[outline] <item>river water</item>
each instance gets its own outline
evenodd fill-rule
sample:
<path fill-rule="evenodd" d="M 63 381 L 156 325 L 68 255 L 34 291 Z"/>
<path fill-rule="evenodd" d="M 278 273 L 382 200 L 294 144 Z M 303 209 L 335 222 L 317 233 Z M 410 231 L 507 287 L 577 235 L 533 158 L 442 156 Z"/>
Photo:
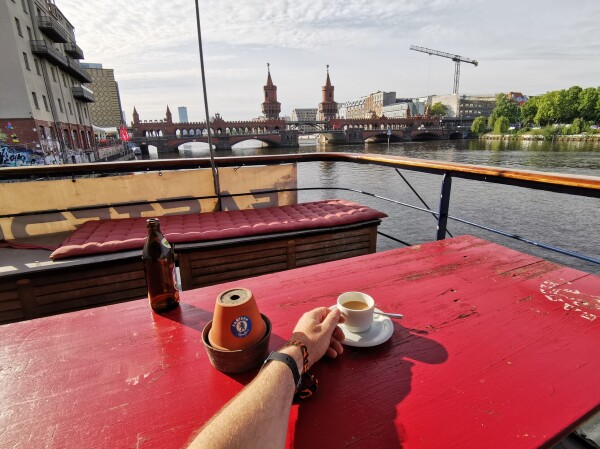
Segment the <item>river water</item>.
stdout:
<path fill-rule="evenodd" d="M 450 215 L 549 244 L 600 258 L 600 200 L 466 180 L 453 179 Z M 514 142 L 467 140 L 454 140 L 382 144 L 372 144 L 324 147 L 305 140 L 298 149 L 269 149 L 256 140 L 239 144 L 226 154 L 237 156 L 263 154 L 305 153 L 320 151 L 338 151 L 354 153 L 374 153 L 509 168 L 594 176 L 600 176 L 600 144 L 589 142 Z M 391 168 L 347 163 L 316 162 L 298 164 L 299 187 L 342 187 L 358 189 L 421 207 L 421 203 L 402 178 Z M 411 244 L 421 243 L 435 239 L 436 221 L 430 214 L 397 205 L 375 198 L 352 192 L 324 190 L 299 193 L 299 201 L 309 201 L 339 197 L 362 203 L 383 211 L 389 215 L 379 230 Z M 600 266 L 532 246 L 483 230 L 449 220 L 448 228 L 452 235 L 470 234 L 565 265 L 600 275 Z M 442 176 L 402 171 L 406 179 L 433 210 L 437 210 Z M 151 151 L 149 158 L 208 157 L 207 144 L 192 144 L 186 146 L 177 153 L 159 154 Z M 379 235 L 378 250 L 392 249 L 403 245 Z"/>

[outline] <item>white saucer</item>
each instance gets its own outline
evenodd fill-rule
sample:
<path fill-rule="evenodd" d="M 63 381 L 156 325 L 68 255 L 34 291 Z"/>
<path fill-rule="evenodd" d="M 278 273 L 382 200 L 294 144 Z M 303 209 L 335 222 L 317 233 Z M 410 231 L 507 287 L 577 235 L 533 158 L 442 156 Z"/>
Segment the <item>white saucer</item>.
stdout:
<path fill-rule="evenodd" d="M 373 323 L 367 331 L 361 332 L 350 332 L 343 323 L 339 324 L 340 327 L 344 333 L 345 339 L 342 344 L 355 347 L 372 347 L 386 342 L 393 335 L 393 324 L 390 318 L 383 315 L 375 314 L 374 317 Z M 332 310 L 337 307 L 334 305 L 328 308 Z M 375 312 L 381 312 L 381 310 L 375 308 Z"/>

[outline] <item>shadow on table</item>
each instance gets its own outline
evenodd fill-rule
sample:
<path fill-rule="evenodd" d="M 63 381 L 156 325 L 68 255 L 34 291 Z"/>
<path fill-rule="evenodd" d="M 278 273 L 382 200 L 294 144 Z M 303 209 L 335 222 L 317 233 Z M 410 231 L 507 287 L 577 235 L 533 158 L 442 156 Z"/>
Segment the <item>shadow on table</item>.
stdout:
<path fill-rule="evenodd" d="M 313 368 L 320 381 L 316 395 L 299 404 L 294 433 L 294 447 L 321 447 L 334 448 L 351 446 L 352 448 L 367 447 L 401 448 L 405 437 L 404 430 L 396 414 L 396 406 L 404 400 L 411 391 L 412 367 L 416 364 L 441 364 L 447 360 L 448 354 L 444 346 L 426 337 L 427 332 L 404 327 L 394 322 L 394 334 L 388 342 L 374 348 L 360 348 L 344 347 L 344 354 L 337 360 L 324 359 Z"/>

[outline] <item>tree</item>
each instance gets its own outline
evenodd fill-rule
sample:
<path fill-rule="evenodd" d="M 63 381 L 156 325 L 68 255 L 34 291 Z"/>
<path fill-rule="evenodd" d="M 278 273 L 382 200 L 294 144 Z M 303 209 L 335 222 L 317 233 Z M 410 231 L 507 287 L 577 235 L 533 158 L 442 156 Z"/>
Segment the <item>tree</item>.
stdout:
<path fill-rule="evenodd" d="M 430 114 L 433 115 L 445 116 L 447 113 L 447 107 L 440 102 L 437 102 L 431 106 L 430 110 Z"/>
<path fill-rule="evenodd" d="M 579 96 L 578 107 L 578 116 L 586 121 L 598 121 L 600 118 L 600 111 L 597 106 L 599 105 L 600 97 L 598 89 L 592 88 L 587 88 L 582 90 Z"/>
<path fill-rule="evenodd" d="M 471 131 L 476 134 L 483 134 L 486 130 L 486 123 L 487 121 L 485 117 L 481 116 L 480 116 L 474 119 L 471 127 Z"/>
<path fill-rule="evenodd" d="M 510 124 L 510 123 L 507 117 L 501 116 L 502 117 L 498 117 L 495 121 L 494 128 L 494 134 L 503 134 L 507 132 L 509 128 Z"/>
<path fill-rule="evenodd" d="M 493 121 L 500 117 L 504 117 L 508 119 L 510 123 L 515 123 L 519 120 L 520 114 L 519 105 L 510 98 L 505 94 L 501 93 L 501 94 L 496 95 L 496 105 L 492 113 Z"/>
<path fill-rule="evenodd" d="M 534 122 L 538 110 L 538 106 L 540 97 L 530 97 L 521 107 L 521 120 L 524 126 L 531 126 Z"/>

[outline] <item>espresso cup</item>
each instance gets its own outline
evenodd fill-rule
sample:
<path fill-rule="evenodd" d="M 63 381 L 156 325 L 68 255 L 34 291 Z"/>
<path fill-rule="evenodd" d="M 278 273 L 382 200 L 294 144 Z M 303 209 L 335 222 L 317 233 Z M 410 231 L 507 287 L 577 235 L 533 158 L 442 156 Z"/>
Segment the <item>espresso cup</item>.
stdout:
<path fill-rule="evenodd" d="M 337 306 L 345 318 L 344 326 L 351 332 L 363 332 L 369 329 L 372 325 L 374 312 L 374 301 L 372 297 L 364 293 L 358 292 L 345 292 L 338 297 L 337 302 Z"/>

